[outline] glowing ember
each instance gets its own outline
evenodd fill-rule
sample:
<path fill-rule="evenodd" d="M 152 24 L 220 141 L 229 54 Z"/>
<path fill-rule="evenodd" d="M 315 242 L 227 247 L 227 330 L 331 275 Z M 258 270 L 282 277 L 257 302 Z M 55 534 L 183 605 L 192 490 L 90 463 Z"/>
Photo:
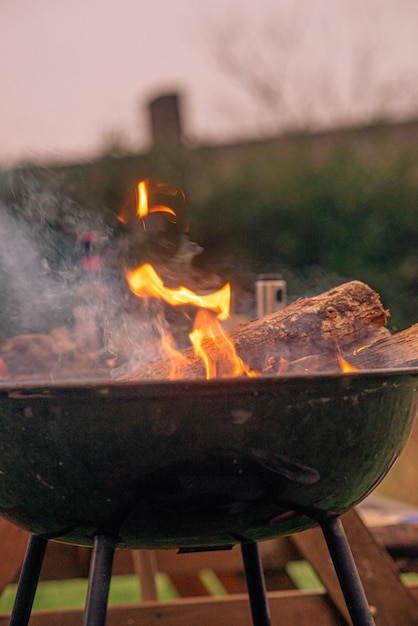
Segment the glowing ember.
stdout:
<path fill-rule="evenodd" d="M 153 267 L 149 264 L 144 264 L 135 270 L 128 272 L 127 279 L 131 290 L 139 297 L 153 297 L 160 298 L 171 305 L 176 306 L 188 304 L 214 311 L 220 320 L 226 320 L 229 315 L 231 294 L 230 285 L 226 283 L 219 291 L 204 295 L 199 295 L 183 286 L 173 289 L 166 287 L 162 280 Z"/>
<path fill-rule="evenodd" d="M 355 356 L 359 353 L 365 349 L 369 347 L 369 345 L 364 345 L 358 348 L 353 351 L 353 355 Z"/>

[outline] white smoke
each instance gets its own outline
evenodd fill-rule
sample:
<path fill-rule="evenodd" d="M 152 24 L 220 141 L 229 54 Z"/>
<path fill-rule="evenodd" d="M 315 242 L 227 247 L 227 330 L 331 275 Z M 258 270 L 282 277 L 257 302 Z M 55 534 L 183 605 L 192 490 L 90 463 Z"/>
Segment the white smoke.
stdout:
<path fill-rule="evenodd" d="M 200 281 L 192 267 L 194 257 L 201 252 L 201 248 L 188 240 L 184 234 L 176 235 L 173 243 L 167 238 L 168 248 L 161 253 L 161 245 L 153 247 L 146 238 L 150 236 L 151 229 L 145 231 L 139 226 L 125 236 L 114 237 L 109 227 L 97 217 L 93 221 L 84 210 L 73 202 L 52 177 L 41 182 L 27 172 L 0 172 L 0 288 L 2 296 L 0 307 L 0 351 L 6 340 L 28 334 L 51 334 L 54 340 L 58 337 L 62 345 L 68 346 L 65 333 L 56 334 L 56 329 L 63 328 L 68 331 L 68 337 L 82 352 L 95 354 L 100 363 L 114 361 L 112 375 L 118 377 L 139 366 L 160 357 L 161 338 L 167 334 L 170 324 L 182 326 L 184 317 L 181 312 L 169 310 L 161 301 L 139 299 L 130 292 L 125 277 L 125 268 L 130 246 L 135 250 L 155 253 L 155 262 L 164 279 L 179 284 L 185 281 L 192 285 Z M 83 252 L 80 240 L 82 234 L 93 230 L 97 231 L 101 240 L 99 253 L 104 265 L 99 275 L 85 278 L 80 263 Z M 202 289 L 221 286 L 217 276 L 201 284 Z M 26 364 L 18 364 L 19 356 L 14 353 L 12 345 L 11 352 L 20 372 L 25 372 Z M 21 350 L 24 342 L 17 341 L 17 349 Z M 165 241 L 159 234 L 158 241 Z M 182 328 L 182 336 L 188 336 Z"/>

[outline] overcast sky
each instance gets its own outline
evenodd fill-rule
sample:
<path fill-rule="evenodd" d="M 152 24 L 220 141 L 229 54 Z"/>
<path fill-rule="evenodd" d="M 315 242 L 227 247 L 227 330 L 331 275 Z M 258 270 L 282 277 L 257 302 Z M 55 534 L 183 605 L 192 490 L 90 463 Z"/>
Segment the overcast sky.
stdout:
<path fill-rule="evenodd" d="M 0 165 L 7 166 L 25 159 L 39 158 L 46 160 L 86 157 L 101 149 L 109 136 L 115 133 L 126 137 L 132 146 L 143 149 L 148 139 L 144 108 L 151 97 L 167 91 L 181 90 L 185 106 L 187 134 L 198 141 L 223 141 L 317 120 L 320 124 L 353 120 L 358 115 L 373 115 L 376 108 L 406 116 L 418 116 L 418 2 L 414 0 L 209 0 L 205 2 L 185 0 L 0 0 L 0 47 L 1 69 L 0 124 Z"/>

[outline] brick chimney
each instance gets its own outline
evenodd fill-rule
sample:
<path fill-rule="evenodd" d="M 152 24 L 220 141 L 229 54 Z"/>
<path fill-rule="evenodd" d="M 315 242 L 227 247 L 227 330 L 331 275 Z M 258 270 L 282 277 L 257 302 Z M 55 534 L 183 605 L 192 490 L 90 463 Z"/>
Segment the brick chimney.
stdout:
<path fill-rule="evenodd" d="M 168 145 L 182 145 L 182 129 L 179 96 L 176 92 L 160 96 L 150 101 L 148 107 L 150 116 L 152 139 L 154 147 Z"/>

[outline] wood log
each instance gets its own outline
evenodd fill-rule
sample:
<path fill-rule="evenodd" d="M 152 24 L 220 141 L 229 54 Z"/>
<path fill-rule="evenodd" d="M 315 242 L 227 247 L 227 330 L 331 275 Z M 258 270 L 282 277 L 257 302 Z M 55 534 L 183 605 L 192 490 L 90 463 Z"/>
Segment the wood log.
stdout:
<path fill-rule="evenodd" d="M 374 336 L 369 344 L 355 347 L 347 346 L 341 350 L 341 355 L 349 366 L 357 370 L 378 369 L 388 369 L 418 367 L 418 323 L 408 328 L 395 334 L 386 336 L 376 340 Z M 337 369 L 339 365 L 338 353 L 333 355 L 323 353 L 305 357 L 289 363 L 286 371 L 290 373 L 329 371 Z"/>
<path fill-rule="evenodd" d="M 337 350 L 349 345 L 358 347 L 390 333 L 384 328 L 389 314 L 383 307 L 378 294 L 365 284 L 359 281 L 351 281 L 312 298 L 301 298 L 282 310 L 241 325 L 229 333 L 239 356 L 251 369 L 260 373 L 277 373 L 278 363 L 288 363 L 309 355 L 337 354 Z M 171 377 L 173 358 L 167 358 L 149 364 L 124 377 L 124 380 L 166 380 Z M 183 367 L 180 377 L 186 379 L 205 378 L 204 366 L 200 358 L 195 356 L 192 348 L 182 351 Z M 222 369 L 222 355 L 212 341 L 206 340 L 203 345 L 210 358 L 217 362 Z"/>
<path fill-rule="evenodd" d="M 349 356 L 351 364 L 359 369 L 378 369 L 415 367 L 418 366 L 418 323 L 404 330 L 384 338 L 372 344 L 356 350 Z"/>
<path fill-rule="evenodd" d="M 95 364 L 94 354 L 85 351 L 75 342 L 67 328 L 63 327 L 55 327 L 47 334 L 36 333 L 22 334 L 6 340 L 0 347 L 0 358 L 4 365 L 4 371 L 0 373 L 0 378 L 17 377 L 21 376 L 25 377 L 35 374 L 40 375 L 54 373 L 61 373 L 63 378 L 75 372 L 85 372 L 94 368 Z"/>

